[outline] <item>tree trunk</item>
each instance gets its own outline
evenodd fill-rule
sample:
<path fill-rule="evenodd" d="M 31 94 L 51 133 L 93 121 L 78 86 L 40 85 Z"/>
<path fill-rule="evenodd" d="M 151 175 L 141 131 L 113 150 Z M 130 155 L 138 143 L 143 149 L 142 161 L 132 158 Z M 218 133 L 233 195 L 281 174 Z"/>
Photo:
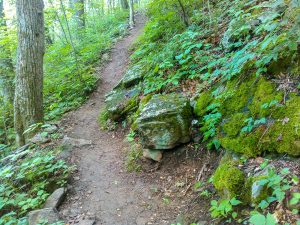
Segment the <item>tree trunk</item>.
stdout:
<path fill-rule="evenodd" d="M 85 27 L 85 23 L 84 8 L 84 0 L 73 0 L 73 4 L 72 4 L 75 10 L 75 13 L 74 14 L 78 28 L 81 29 Z"/>
<path fill-rule="evenodd" d="M 16 67 L 16 82 L 14 106 L 14 119 L 16 135 L 16 142 L 19 147 L 25 144 L 27 137 L 24 132 L 30 125 L 43 122 L 43 66 L 44 44 L 44 25 L 43 0 L 16 0 L 17 13 L 18 35 L 17 64 Z"/>
<path fill-rule="evenodd" d="M 182 0 L 178 0 L 178 2 L 182 12 L 182 18 L 184 22 L 184 23 L 188 28 L 189 24 L 189 21 L 188 16 L 184 7 L 181 1 Z"/>
<path fill-rule="evenodd" d="M 126 0 L 120 0 L 121 5 L 122 9 L 128 9 L 129 8 L 128 1 Z"/>
<path fill-rule="evenodd" d="M 3 0 L 0 0 L 0 25 L 3 26 L 5 21 L 4 20 L 4 7 Z"/>
<path fill-rule="evenodd" d="M 13 94 L 8 90 L 12 90 L 12 88 L 13 78 L 11 78 L 13 73 L 13 64 L 12 62 L 10 49 L 4 45 L 0 45 L 0 87 L 2 82 L 3 86 L 2 87 L 2 92 L 5 93 L 4 98 L 8 98 L 9 101 L 10 99 L 12 104 Z M 2 32 L 5 34 L 2 36 L 6 37 L 7 35 L 7 30 L 6 23 L 4 15 L 4 9 L 3 0 L 0 0 L 0 25 L 1 27 L 0 32 Z M 10 84 L 12 85 L 7 85 Z"/>
<path fill-rule="evenodd" d="M 133 0 L 129 0 L 129 12 L 130 10 L 129 25 L 132 29 L 133 28 L 135 23 L 134 12 L 134 5 Z"/>

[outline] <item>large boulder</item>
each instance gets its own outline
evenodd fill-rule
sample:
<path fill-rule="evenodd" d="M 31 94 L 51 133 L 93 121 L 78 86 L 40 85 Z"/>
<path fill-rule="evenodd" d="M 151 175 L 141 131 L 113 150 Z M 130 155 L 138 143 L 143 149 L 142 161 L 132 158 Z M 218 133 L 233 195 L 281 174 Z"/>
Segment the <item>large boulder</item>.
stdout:
<path fill-rule="evenodd" d="M 190 129 L 192 116 L 191 107 L 188 99 L 178 94 L 168 94 L 166 95 L 154 95 L 143 108 L 138 116 L 137 121 L 138 130 L 141 136 L 142 144 L 144 148 L 155 149 L 171 149 L 180 144 L 190 142 Z"/>
<path fill-rule="evenodd" d="M 28 216 L 28 221 L 29 225 L 37 225 L 45 222 L 49 224 L 56 223 L 60 221 L 62 221 L 61 220 L 56 209 L 52 208 L 43 208 L 45 209 L 41 209 L 35 210 L 30 212 Z"/>
<path fill-rule="evenodd" d="M 131 89 L 116 89 L 112 91 L 107 95 L 105 100 L 108 113 L 109 117 L 113 120 L 117 120 L 121 118 L 127 114 L 127 113 L 135 108 L 137 108 L 138 104 L 138 97 L 140 92 L 139 87 L 136 86 Z"/>
<path fill-rule="evenodd" d="M 53 208 L 58 209 L 58 208 L 62 202 L 66 194 L 66 189 L 64 188 L 60 188 L 56 190 L 47 198 L 47 199 L 43 207 L 46 208 Z"/>
<path fill-rule="evenodd" d="M 139 84 L 142 80 L 143 79 L 142 70 L 140 66 L 141 65 L 135 65 L 128 69 L 127 71 L 123 77 L 120 81 L 116 86 L 114 89 L 126 88 L 130 88 L 131 87 Z"/>

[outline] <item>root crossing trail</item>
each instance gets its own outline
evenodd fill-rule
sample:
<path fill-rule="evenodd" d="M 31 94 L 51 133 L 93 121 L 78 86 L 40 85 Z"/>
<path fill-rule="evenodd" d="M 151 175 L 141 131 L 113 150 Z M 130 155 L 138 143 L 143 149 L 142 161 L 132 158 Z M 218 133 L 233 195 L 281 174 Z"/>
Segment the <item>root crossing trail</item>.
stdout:
<path fill-rule="evenodd" d="M 74 175 L 70 191 L 65 201 L 59 210 L 61 215 L 71 224 L 76 224 L 82 219 L 91 217 L 96 219 L 96 224 L 113 225 L 130 225 L 137 224 L 136 221 L 143 209 L 142 205 L 143 199 L 147 198 L 147 193 L 143 190 L 143 186 L 127 177 L 129 176 L 124 168 L 124 157 L 121 153 L 125 147 L 123 135 L 117 132 L 116 133 L 101 131 L 97 123 L 97 117 L 100 111 L 104 106 L 105 94 L 111 90 L 120 80 L 127 67 L 129 58 L 129 48 L 133 42 L 141 32 L 144 25 L 144 20 L 142 16 L 138 16 L 135 28 L 131 30 L 130 35 L 126 37 L 116 44 L 111 53 L 111 59 L 105 67 L 100 71 L 101 80 L 97 89 L 83 106 L 77 110 L 68 114 L 62 121 L 67 136 L 74 139 L 81 139 L 90 140 L 92 144 L 90 145 L 81 144 L 73 146 L 69 154 L 69 160 L 77 165 L 78 173 Z"/>

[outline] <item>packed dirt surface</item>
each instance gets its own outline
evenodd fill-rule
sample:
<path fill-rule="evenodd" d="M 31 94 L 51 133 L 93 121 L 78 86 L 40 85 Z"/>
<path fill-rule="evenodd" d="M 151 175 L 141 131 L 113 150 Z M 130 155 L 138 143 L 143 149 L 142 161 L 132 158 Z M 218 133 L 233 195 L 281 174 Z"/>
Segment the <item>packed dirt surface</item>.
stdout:
<path fill-rule="evenodd" d="M 62 121 L 66 136 L 72 140 L 78 140 L 69 151 L 68 160 L 77 166 L 77 170 L 72 176 L 67 197 L 59 210 L 61 215 L 68 224 L 77 224 L 84 219 L 94 219 L 97 225 L 136 225 L 155 224 L 160 225 L 169 224 L 185 220 L 186 215 L 193 214 L 192 217 L 204 221 L 208 214 L 204 211 L 209 203 L 199 203 L 197 197 L 193 190 L 193 183 L 198 179 L 208 175 L 212 169 L 208 162 L 212 161 L 216 162 L 215 158 L 210 160 L 209 155 L 199 152 L 195 155 L 196 151 L 184 145 L 176 150 L 165 153 L 161 164 L 143 160 L 144 168 L 141 173 L 128 173 L 125 166 L 126 156 L 129 146 L 124 139 L 125 130 L 119 129 L 113 132 L 100 130 L 97 121 L 98 113 L 105 105 L 104 101 L 106 93 L 110 91 L 120 80 L 128 65 L 131 45 L 141 32 L 146 20 L 139 14 L 135 28 L 131 30 L 129 35 L 117 43 L 112 50 L 111 59 L 108 63 L 100 72 L 101 80 L 96 91 L 92 94 L 87 102 L 77 110 L 68 114 Z"/>

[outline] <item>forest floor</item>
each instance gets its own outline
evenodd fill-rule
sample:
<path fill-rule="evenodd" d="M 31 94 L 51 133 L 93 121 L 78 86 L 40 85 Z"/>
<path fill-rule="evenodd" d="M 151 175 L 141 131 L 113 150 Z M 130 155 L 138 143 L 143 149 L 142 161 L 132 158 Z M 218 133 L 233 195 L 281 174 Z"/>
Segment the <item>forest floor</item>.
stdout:
<path fill-rule="evenodd" d="M 208 178 L 217 162 L 215 158 L 201 151 L 196 151 L 189 146 L 182 146 L 177 149 L 165 153 L 162 162 L 156 163 L 145 160 L 143 162 L 143 170 L 138 173 L 129 173 L 126 169 L 125 163 L 129 145 L 125 140 L 126 130 L 120 128 L 115 131 L 104 131 L 100 130 L 97 120 L 99 112 L 105 105 L 105 95 L 118 83 L 126 69 L 129 62 L 130 48 L 134 41 L 142 31 L 145 21 L 143 15 L 138 15 L 136 27 L 131 30 L 129 35 L 117 42 L 111 53 L 111 59 L 99 72 L 100 80 L 97 88 L 86 103 L 75 111 L 68 113 L 61 122 L 66 136 L 78 140 L 88 140 L 87 143 L 79 143 L 65 152 L 70 163 L 76 165 L 76 170 L 72 175 L 66 199 L 58 211 L 68 224 L 76 224 L 85 219 L 94 219 L 97 225 L 138 225 L 153 224 L 162 225 L 185 221 L 190 217 L 197 218 L 201 221 L 209 218 L 207 211 L 209 207 L 209 200 L 199 199 L 198 194 L 192 190 L 195 181 Z"/>

